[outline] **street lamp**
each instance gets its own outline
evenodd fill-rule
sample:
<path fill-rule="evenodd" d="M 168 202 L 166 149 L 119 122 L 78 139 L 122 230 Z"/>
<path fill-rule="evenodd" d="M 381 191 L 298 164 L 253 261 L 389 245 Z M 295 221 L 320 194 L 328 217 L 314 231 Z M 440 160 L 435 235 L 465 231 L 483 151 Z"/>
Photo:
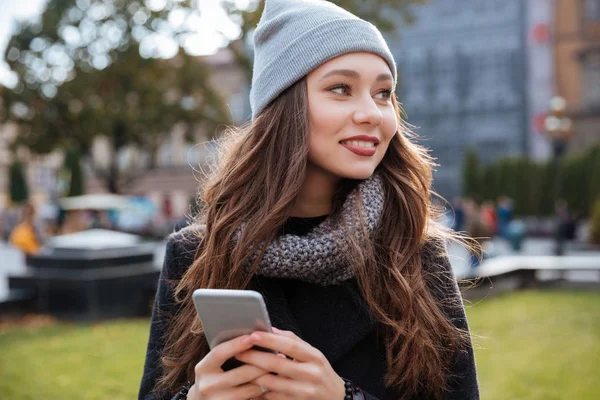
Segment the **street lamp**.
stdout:
<path fill-rule="evenodd" d="M 561 160 L 566 150 L 568 140 L 572 134 L 572 120 L 566 115 L 567 103 L 565 99 L 559 96 L 554 96 L 549 103 L 549 113 L 544 122 L 546 135 L 552 143 L 553 155 L 553 162 L 555 174 L 554 189 L 554 199 L 558 201 L 559 177 L 559 168 Z M 560 256 L 564 254 L 564 232 L 562 228 L 559 214 L 561 210 L 557 209 L 557 223 L 555 235 L 555 254 Z"/>

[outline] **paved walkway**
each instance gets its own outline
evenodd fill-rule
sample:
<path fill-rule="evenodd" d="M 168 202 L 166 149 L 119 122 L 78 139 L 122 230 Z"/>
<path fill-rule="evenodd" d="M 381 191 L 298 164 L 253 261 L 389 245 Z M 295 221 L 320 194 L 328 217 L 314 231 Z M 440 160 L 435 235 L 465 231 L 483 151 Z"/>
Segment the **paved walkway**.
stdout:
<path fill-rule="evenodd" d="M 554 256 L 554 240 L 545 238 L 532 238 L 524 240 L 521 252 L 515 252 L 507 241 L 500 239 L 494 239 L 485 244 L 486 257 L 480 266 L 475 269 L 470 269 L 468 254 L 464 249 L 457 246 L 450 246 L 449 251 L 452 265 L 457 276 L 462 278 L 477 275 L 487 276 L 499 274 L 517 269 L 534 269 L 543 271 L 538 276 L 538 280 L 554 279 L 557 275 L 557 270 L 572 270 L 564 276 L 567 280 L 580 281 L 593 281 L 600 282 L 600 249 L 593 250 L 579 243 L 568 243 L 565 248 L 565 255 L 561 257 Z"/>

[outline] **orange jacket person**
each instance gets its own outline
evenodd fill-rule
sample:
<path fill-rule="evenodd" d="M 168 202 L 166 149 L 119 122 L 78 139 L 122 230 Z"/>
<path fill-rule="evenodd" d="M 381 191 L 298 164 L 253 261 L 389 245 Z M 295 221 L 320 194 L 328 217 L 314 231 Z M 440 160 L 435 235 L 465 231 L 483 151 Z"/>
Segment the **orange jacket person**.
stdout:
<path fill-rule="evenodd" d="M 35 217 L 35 208 L 31 205 L 27 205 L 23 211 L 22 221 L 14 228 L 9 238 L 9 243 L 18 248 L 29 255 L 37 254 L 39 252 L 41 245 L 36 232 L 34 223 Z"/>

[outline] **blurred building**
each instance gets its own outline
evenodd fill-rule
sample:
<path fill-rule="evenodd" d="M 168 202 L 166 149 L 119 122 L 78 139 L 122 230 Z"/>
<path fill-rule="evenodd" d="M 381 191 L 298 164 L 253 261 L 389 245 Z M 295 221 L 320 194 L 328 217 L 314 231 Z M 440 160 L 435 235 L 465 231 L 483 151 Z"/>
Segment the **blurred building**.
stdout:
<path fill-rule="evenodd" d="M 54 152 L 48 155 L 39 155 L 33 154 L 26 149 L 19 149 L 19 155 L 20 159 L 23 163 L 24 172 L 28 183 L 28 187 L 30 195 L 30 200 L 35 204 L 41 204 L 46 202 L 56 188 L 56 176 L 55 172 L 60 166 L 62 162 L 62 157 L 60 152 Z M 9 167 L 13 160 L 10 148 L 10 144 L 17 133 L 17 126 L 10 123 L 0 125 L 0 209 L 9 206 L 8 179 L 8 173 Z"/>
<path fill-rule="evenodd" d="M 430 148 L 440 166 L 434 175 L 436 190 L 448 199 L 461 194 L 463 160 L 468 149 L 473 146 L 483 162 L 492 162 L 500 157 L 522 155 L 532 151 L 544 141 L 533 129 L 534 114 L 528 94 L 529 48 L 529 35 L 532 23 L 539 23 L 539 15 L 532 15 L 531 11 L 545 11 L 538 7 L 548 8 L 549 1 L 527 0 L 431 0 L 425 5 L 414 8 L 415 24 L 401 27 L 397 37 L 391 38 L 392 50 L 398 62 L 400 73 L 399 96 L 407 115 L 408 122 L 416 126 L 416 131 L 421 137 L 421 143 Z M 551 94 L 549 77 L 546 77 L 543 103 L 545 108 Z"/>
<path fill-rule="evenodd" d="M 570 116 L 574 122 L 573 135 L 569 142 L 569 152 L 579 151 L 600 142 L 600 0 L 556 0 L 555 5 L 554 54 L 554 66 L 556 73 L 556 94 L 564 97 L 567 101 Z"/>

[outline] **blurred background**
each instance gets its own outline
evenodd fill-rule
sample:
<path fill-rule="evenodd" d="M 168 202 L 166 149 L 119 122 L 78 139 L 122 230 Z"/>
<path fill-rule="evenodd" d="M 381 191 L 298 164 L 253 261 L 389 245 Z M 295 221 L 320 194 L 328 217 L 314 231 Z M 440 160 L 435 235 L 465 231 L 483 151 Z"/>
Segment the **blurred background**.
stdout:
<path fill-rule="evenodd" d="M 215 157 L 216 141 L 227 126 L 245 123 L 251 115 L 248 96 L 252 65 L 251 37 L 262 11 L 262 0 L 0 0 L 0 350 L 0 397 L 13 399 L 134 398 L 141 375 L 150 307 L 162 261 L 165 236 L 190 222 L 197 210 L 195 197 L 206 167 Z M 483 399 L 600 399 L 600 56 L 600 0 L 336 0 L 337 4 L 376 24 L 384 33 L 399 65 L 398 95 L 409 123 L 439 164 L 434 174 L 434 188 L 446 200 L 434 199 L 446 210 L 445 223 L 478 239 L 486 249 L 483 259 L 451 245 L 451 260 L 457 276 L 475 283 L 462 285 L 475 344 Z"/>

